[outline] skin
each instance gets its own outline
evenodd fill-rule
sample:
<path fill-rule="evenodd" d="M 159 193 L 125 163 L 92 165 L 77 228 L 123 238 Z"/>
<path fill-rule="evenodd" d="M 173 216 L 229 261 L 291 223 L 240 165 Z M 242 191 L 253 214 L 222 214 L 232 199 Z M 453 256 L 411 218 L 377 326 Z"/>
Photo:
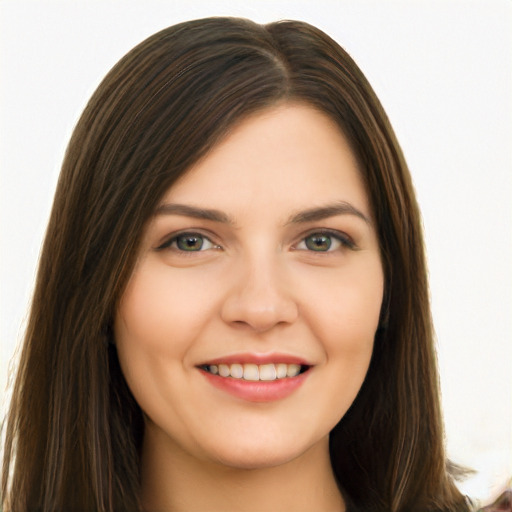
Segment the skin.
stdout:
<path fill-rule="evenodd" d="M 283 104 L 247 118 L 169 190 L 146 228 L 138 263 L 120 303 L 115 322 L 115 334 L 120 363 L 127 382 L 145 415 L 146 426 L 142 457 L 142 496 L 147 510 L 345 510 L 329 461 L 328 435 L 355 398 L 368 369 L 382 301 L 383 275 L 379 248 L 368 199 L 357 162 L 344 136 L 327 116 L 304 104 Z M 208 361 L 241 353 L 295 355 L 311 365 L 303 384 L 286 398 L 263 403 L 245 400 L 212 386 L 198 366 Z M 222 221 L 192 217 L 171 207 L 176 204 L 220 211 L 226 218 Z M 191 251 L 180 250 L 183 230 L 207 237 Z M 307 218 L 300 212 L 341 204 L 342 208 Z M 332 229 L 320 243 L 312 234 Z"/>

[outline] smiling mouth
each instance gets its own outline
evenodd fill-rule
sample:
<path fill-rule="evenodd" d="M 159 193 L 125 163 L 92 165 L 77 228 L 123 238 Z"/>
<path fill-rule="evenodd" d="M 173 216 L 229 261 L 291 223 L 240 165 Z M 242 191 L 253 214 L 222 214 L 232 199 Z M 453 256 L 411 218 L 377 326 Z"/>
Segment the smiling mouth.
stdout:
<path fill-rule="evenodd" d="M 241 364 L 242 363 L 224 364 L 216 364 L 202 365 L 200 368 L 208 373 L 222 377 L 248 381 L 266 381 L 266 382 L 296 377 L 309 369 L 309 365 L 279 363 L 259 364 L 261 365 L 251 363 Z"/>

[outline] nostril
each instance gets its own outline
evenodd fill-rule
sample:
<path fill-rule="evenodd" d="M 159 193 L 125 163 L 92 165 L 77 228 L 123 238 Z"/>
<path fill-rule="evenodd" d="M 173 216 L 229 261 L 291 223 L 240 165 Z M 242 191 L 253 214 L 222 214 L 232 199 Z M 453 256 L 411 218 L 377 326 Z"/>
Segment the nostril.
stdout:
<path fill-rule="evenodd" d="M 298 307 L 289 287 L 277 273 L 276 269 L 268 271 L 268 261 L 260 264 L 250 264 L 251 271 L 236 275 L 233 279 L 233 284 L 228 288 L 221 307 L 221 316 L 225 322 L 236 328 L 248 327 L 257 332 L 265 332 L 280 324 L 292 324 L 298 316 Z"/>
<path fill-rule="evenodd" d="M 249 328 L 257 332 L 262 332 L 267 331 L 278 325 L 291 324 L 297 319 L 297 307 L 293 300 L 287 299 L 276 300 L 274 304 L 258 304 L 258 300 L 250 300 L 250 297 L 231 297 L 224 305 L 222 311 L 222 318 L 233 327 L 238 328 Z"/>

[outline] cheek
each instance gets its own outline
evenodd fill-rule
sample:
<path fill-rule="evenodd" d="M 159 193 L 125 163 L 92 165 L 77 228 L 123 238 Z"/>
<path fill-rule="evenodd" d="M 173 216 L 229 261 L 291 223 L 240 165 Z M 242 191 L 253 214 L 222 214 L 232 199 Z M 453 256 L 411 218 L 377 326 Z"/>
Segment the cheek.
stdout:
<path fill-rule="evenodd" d="M 332 274 L 324 279 L 317 275 L 315 291 L 310 294 L 310 298 L 302 307 L 306 320 L 323 351 L 323 360 L 317 371 L 311 375 L 311 381 L 316 392 L 308 396 L 309 402 L 305 405 L 306 410 L 313 410 L 316 406 L 322 411 L 321 416 L 324 421 L 321 426 L 328 426 L 330 431 L 345 414 L 355 399 L 365 379 L 373 352 L 374 339 L 378 324 L 382 300 L 383 284 L 382 274 L 378 265 L 374 271 L 370 266 L 367 272 L 358 273 L 354 271 L 346 274 L 340 272 L 334 279 Z"/>
<path fill-rule="evenodd" d="M 323 339 L 323 345 L 326 357 L 327 381 L 326 386 L 338 391 L 330 399 L 329 405 L 335 404 L 336 413 L 333 417 L 333 424 L 337 423 L 346 412 L 356 397 L 365 379 L 373 352 L 375 333 L 378 327 L 383 290 L 382 274 L 378 272 L 367 279 L 347 278 L 340 282 L 337 290 L 333 290 L 324 298 L 323 307 L 319 307 L 312 313 L 316 318 L 318 331 Z"/>
<path fill-rule="evenodd" d="M 187 355 L 201 325 L 201 319 L 205 316 L 198 316 L 198 289 L 181 283 L 162 266 L 152 266 L 150 261 L 146 261 L 134 273 L 123 295 L 117 312 L 114 326 L 115 340 L 120 364 L 127 383 L 136 399 L 147 413 L 159 404 L 158 400 L 166 400 L 169 398 L 159 395 L 183 374 Z"/>
<path fill-rule="evenodd" d="M 139 349 L 155 354 L 156 356 L 171 352 L 177 357 L 185 352 L 201 326 L 201 319 L 206 316 L 200 312 L 208 307 L 201 291 L 184 279 L 177 279 L 176 273 L 169 272 L 164 266 L 153 265 L 147 262 L 134 273 L 120 303 L 116 321 L 116 333 L 117 343 L 123 345 L 137 345 Z"/>
<path fill-rule="evenodd" d="M 308 313 L 308 319 L 323 340 L 327 354 L 344 352 L 347 357 L 365 354 L 373 348 L 374 336 L 378 326 L 383 295 L 384 281 L 380 261 L 373 258 L 366 264 L 352 267 L 346 272 L 340 272 L 336 276 L 326 275 L 323 281 L 317 277 L 316 286 L 310 288 L 312 292 L 308 301 L 303 308 Z"/>
<path fill-rule="evenodd" d="M 383 275 L 379 259 L 369 264 L 351 267 L 349 272 L 339 272 L 335 278 L 331 275 L 323 280 L 317 278 L 315 290 L 308 302 L 309 308 L 305 303 L 303 309 L 308 312 L 307 320 L 321 342 L 325 359 L 325 381 L 319 383 L 319 389 L 331 389 L 337 391 L 333 394 L 325 394 L 325 408 L 332 411 L 331 424 L 336 424 L 349 408 L 358 393 L 367 373 L 373 351 L 375 333 L 378 327 L 383 294 Z"/>

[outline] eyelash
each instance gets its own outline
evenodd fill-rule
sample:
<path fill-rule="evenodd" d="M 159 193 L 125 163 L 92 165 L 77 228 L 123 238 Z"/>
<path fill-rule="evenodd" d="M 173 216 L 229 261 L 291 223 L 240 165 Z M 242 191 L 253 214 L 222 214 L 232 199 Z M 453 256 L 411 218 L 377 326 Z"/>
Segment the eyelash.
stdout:
<path fill-rule="evenodd" d="M 293 250 L 305 250 L 314 253 L 330 253 L 345 248 L 355 250 L 356 246 L 352 239 L 347 235 L 337 230 L 321 229 L 317 229 L 309 232 L 302 237 L 298 244 L 294 245 Z M 315 236 L 319 237 L 322 236 L 328 237 L 335 240 L 340 243 L 338 247 L 332 248 L 332 242 L 326 251 L 316 251 L 309 248 L 308 249 L 306 240 Z M 303 248 L 299 247 L 302 243 L 305 247 Z"/>
<path fill-rule="evenodd" d="M 203 247 L 204 242 L 206 241 L 212 246 L 206 249 L 218 249 L 221 247 L 214 243 L 209 237 L 205 235 L 200 232 L 190 231 L 185 231 L 173 235 L 173 236 L 155 249 L 158 251 L 169 249 L 174 250 L 174 251 L 185 254 L 190 253 L 201 252 L 204 250 Z M 186 251 L 188 250 L 180 249 L 177 245 L 179 238 L 201 238 L 203 241 L 200 250 L 195 251 L 195 250 Z"/>
<path fill-rule="evenodd" d="M 326 229 L 317 229 L 309 232 L 302 237 L 299 242 L 292 247 L 293 250 L 302 250 L 313 253 L 331 253 L 344 248 L 355 250 L 356 246 L 352 239 L 347 235 L 339 231 Z M 191 231 L 186 231 L 175 234 L 169 239 L 154 250 L 160 251 L 168 249 L 175 251 L 183 255 L 195 253 L 213 249 L 221 249 L 220 245 L 214 243 L 211 238 L 199 232 Z M 320 237 L 326 237 L 330 239 L 328 250 L 314 250 L 307 246 L 307 239 L 315 236 Z M 199 250 L 188 250 L 179 248 L 177 245 L 180 238 L 188 238 L 201 238 L 203 241 Z M 339 243 L 339 246 L 332 248 L 332 239 Z M 205 242 L 211 246 L 204 249 Z M 304 245 L 304 247 L 299 246 Z"/>

